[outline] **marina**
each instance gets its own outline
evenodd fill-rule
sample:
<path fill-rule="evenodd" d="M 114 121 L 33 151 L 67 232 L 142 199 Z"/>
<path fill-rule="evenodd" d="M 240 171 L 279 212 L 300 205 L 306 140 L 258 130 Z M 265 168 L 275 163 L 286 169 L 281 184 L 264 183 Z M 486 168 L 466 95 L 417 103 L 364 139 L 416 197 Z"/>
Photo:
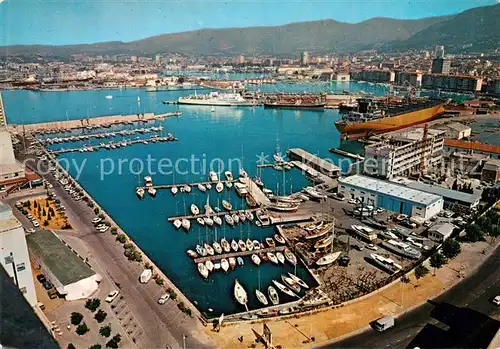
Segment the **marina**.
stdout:
<path fill-rule="evenodd" d="M 224 216 L 228 214 L 237 214 L 251 212 L 255 212 L 259 210 L 259 208 L 253 208 L 249 209 L 235 210 L 216 212 L 212 213 L 209 215 L 212 217 L 217 216 L 215 217 L 220 217 Z M 194 220 L 200 217 L 206 216 L 206 214 L 199 214 L 195 215 L 189 215 L 170 217 L 167 219 L 170 223 L 176 220 L 188 219 L 189 220 Z"/>
<path fill-rule="evenodd" d="M 284 246 L 277 246 L 273 248 L 267 248 L 249 251 L 243 251 L 218 255 L 208 256 L 193 259 L 195 263 L 203 263 L 207 261 L 214 261 L 224 259 L 240 257 L 249 256 L 258 253 L 279 252 L 283 251 L 288 247 Z"/>

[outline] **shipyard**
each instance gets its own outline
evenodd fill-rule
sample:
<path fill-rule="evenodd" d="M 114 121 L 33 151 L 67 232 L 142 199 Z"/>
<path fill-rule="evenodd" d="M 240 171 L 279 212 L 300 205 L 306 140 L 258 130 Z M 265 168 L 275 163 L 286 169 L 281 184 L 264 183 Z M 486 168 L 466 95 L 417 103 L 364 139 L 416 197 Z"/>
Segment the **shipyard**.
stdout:
<path fill-rule="evenodd" d="M 500 74 L 493 16 L 500 5 L 472 7 L 457 15 L 397 5 L 414 13 L 415 19 L 392 20 L 394 7 L 374 6 L 372 14 L 354 4 L 363 20 L 347 19 L 345 11 L 317 10 L 302 4 L 296 16 L 305 22 L 281 23 L 296 4 L 266 4 L 255 13 L 284 12 L 270 22 L 254 16 L 255 4 L 245 3 L 234 9 L 234 18 L 244 18 L 244 27 L 235 28 L 232 17 L 222 18 L 206 7 L 203 22 L 175 4 L 159 4 L 152 10 L 145 4 L 108 4 L 114 19 L 98 9 L 99 21 L 83 35 L 58 25 L 61 12 L 78 27 L 81 22 L 71 11 L 88 20 L 87 5 L 47 11 L 34 5 L 53 25 L 42 29 L 32 14 L 27 14 L 31 24 L 20 30 L 9 20 L 3 25 L 9 34 L 0 44 L 0 218 L 2 281 L 4 285 L 2 345 L 15 347 L 78 348 L 212 348 L 497 347 L 500 329 L 497 259 L 500 245 Z M 115 18 L 132 19 L 132 14 L 148 17 L 149 33 L 141 22 L 126 30 Z M 10 0 L 0 2 L 8 15 L 16 11 Z M 9 325 L 21 321 L 27 327 L 21 331 Z M 50 39 L 39 39 L 44 30 L 50 30 Z M 160 12 L 175 14 L 175 22 Z M 158 32 L 159 23 L 169 24 Z"/>

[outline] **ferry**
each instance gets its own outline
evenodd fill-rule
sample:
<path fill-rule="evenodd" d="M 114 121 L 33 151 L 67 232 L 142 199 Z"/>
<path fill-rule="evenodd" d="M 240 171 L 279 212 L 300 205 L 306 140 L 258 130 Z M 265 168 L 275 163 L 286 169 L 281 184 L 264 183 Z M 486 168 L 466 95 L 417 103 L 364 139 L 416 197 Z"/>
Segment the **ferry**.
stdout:
<path fill-rule="evenodd" d="M 191 95 L 187 97 L 179 97 L 177 102 L 178 104 L 193 105 L 222 106 L 256 106 L 256 100 L 248 100 L 244 98 L 238 93 L 226 93 L 212 92 L 208 94 L 197 94 Z"/>
<path fill-rule="evenodd" d="M 339 120 L 334 123 L 340 133 L 348 137 L 359 137 L 373 133 L 383 133 L 396 130 L 429 121 L 441 114 L 445 112 L 444 105 L 448 103 L 448 100 L 438 99 L 428 99 L 426 98 L 409 100 L 405 103 L 381 107 L 379 101 L 372 97 L 357 98 L 357 109 L 346 114 Z"/>

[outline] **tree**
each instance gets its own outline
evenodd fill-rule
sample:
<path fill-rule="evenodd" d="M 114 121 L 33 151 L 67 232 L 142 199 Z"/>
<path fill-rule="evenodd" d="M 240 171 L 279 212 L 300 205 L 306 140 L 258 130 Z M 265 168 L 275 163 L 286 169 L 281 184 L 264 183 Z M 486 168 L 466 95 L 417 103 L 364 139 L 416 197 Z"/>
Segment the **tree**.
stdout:
<path fill-rule="evenodd" d="M 447 239 L 443 244 L 442 249 L 444 256 L 450 259 L 452 259 L 456 257 L 461 251 L 460 243 L 457 240 L 453 239 Z"/>
<path fill-rule="evenodd" d="M 37 208 L 37 203 L 38 202 L 34 201 L 33 206 L 33 208 Z M 70 342 L 70 344 L 71 344 L 71 343 Z"/>
<path fill-rule="evenodd" d="M 124 234 L 120 234 L 116 236 L 116 240 L 120 242 L 121 243 L 125 243 L 127 240 L 126 236 Z"/>
<path fill-rule="evenodd" d="M 71 343 L 69 343 L 67 347 L 67 349 L 76 349 L 76 347 Z"/>
<path fill-rule="evenodd" d="M 44 226 L 48 226 L 49 224 L 48 220 L 45 220 L 43 223 Z"/>
<path fill-rule="evenodd" d="M 164 284 L 164 280 L 160 277 L 159 277 L 156 279 L 156 283 L 161 286 L 165 285 Z"/>
<path fill-rule="evenodd" d="M 101 309 L 95 314 L 94 318 L 97 320 L 98 324 L 99 323 L 103 322 L 107 316 L 107 313 Z"/>
<path fill-rule="evenodd" d="M 103 347 L 99 344 L 95 344 L 91 346 L 90 345 L 89 349 L 100 349 Z"/>
<path fill-rule="evenodd" d="M 71 324 L 75 325 L 79 325 L 83 319 L 83 315 L 77 312 L 72 312 L 71 317 Z"/>
<path fill-rule="evenodd" d="M 429 272 L 428 268 L 422 265 L 420 265 L 415 268 L 415 276 L 417 281 L 417 283 L 419 279 L 422 278 L 429 273 Z"/>
<path fill-rule="evenodd" d="M 106 345 L 106 347 L 113 348 L 115 349 L 119 347 L 118 346 L 121 340 L 121 336 L 118 334 L 113 337 L 112 338 Z"/>
<path fill-rule="evenodd" d="M 111 232 L 113 235 L 117 234 L 117 227 L 113 226 L 112 228 L 111 226 Z"/>
<path fill-rule="evenodd" d="M 95 299 L 90 299 L 86 301 L 85 307 L 91 311 L 91 312 L 95 312 L 98 308 L 100 305 L 100 300 L 97 298 L 93 298 Z"/>
<path fill-rule="evenodd" d="M 479 226 L 475 224 L 470 224 L 466 229 L 466 234 L 467 240 L 471 242 L 475 242 L 480 241 L 484 239 L 484 235 L 483 232 Z"/>
<path fill-rule="evenodd" d="M 439 252 L 436 253 L 430 257 L 430 264 L 434 269 L 434 276 L 437 268 L 438 269 L 442 267 L 447 261 L 445 256 Z"/>
<path fill-rule="evenodd" d="M 89 330 L 86 324 L 84 323 L 82 324 L 80 324 L 76 329 L 76 333 L 81 336 L 88 332 Z"/>
<path fill-rule="evenodd" d="M 96 215 L 99 214 L 99 210 L 100 211 L 98 207 L 95 207 L 94 210 L 94 212 Z"/>
<path fill-rule="evenodd" d="M 104 337 L 109 337 L 111 333 L 111 327 L 109 323 L 108 325 L 100 327 L 99 334 Z"/>

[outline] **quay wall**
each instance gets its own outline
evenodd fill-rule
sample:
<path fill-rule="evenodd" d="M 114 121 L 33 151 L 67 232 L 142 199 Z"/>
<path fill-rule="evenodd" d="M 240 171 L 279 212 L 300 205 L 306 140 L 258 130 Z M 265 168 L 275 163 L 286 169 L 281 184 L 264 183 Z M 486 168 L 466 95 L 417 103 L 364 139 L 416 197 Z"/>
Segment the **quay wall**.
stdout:
<path fill-rule="evenodd" d="M 8 129 L 12 132 L 22 133 L 23 132 L 30 132 L 51 131 L 66 129 L 70 129 L 107 124 L 125 122 L 134 121 L 153 120 L 156 118 L 154 113 L 146 113 L 126 115 L 121 115 L 121 114 L 80 119 L 59 121 L 41 123 L 29 124 L 9 124 Z"/>

